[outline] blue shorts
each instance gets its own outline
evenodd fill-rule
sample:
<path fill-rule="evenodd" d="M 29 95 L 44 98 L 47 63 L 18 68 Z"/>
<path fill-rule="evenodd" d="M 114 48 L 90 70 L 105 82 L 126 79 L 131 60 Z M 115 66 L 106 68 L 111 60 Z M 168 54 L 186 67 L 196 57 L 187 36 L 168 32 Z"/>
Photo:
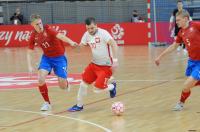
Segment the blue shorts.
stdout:
<path fill-rule="evenodd" d="M 52 57 L 48 57 L 44 55 L 42 55 L 39 67 L 38 69 L 43 69 L 47 71 L 51 72 L 52 68 L 54 72 L 58 77 L 60 77 L 66 79 L 67 77 L 67 60 L 66 56 L 62 55 L 64 56 Z"/>
<path fill-rule="evenodd" d="M 190 76 L 191 76 L 195 79 L 198 80 L 200 80 L 200 61 L 196 61 L 189 59 L 188 61 L 188 65 L 186 70 L 185 75 L 189 77 Z"/>

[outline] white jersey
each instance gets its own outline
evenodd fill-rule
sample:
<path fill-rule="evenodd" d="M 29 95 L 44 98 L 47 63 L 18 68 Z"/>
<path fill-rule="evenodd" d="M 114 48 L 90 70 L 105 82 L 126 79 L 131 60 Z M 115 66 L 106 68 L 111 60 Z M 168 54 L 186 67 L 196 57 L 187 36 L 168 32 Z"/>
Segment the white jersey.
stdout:
<path fill-rule="evenodd" d="M 95 35 L 91 35 L 87 32 L 86 31 L 81 40 L 81 43 L 85 44 L 90 46 L 92 51 L 92 61 L 94 64 L 101 65 L 111 66 L 112 64 L 112 50 L 110 45 L 108 45 L 108 41 L 112 39 L 113 39 L 111 35 L 106 30 L 99 28 L 98 27 L 97 33 L 96 31 Z"/>

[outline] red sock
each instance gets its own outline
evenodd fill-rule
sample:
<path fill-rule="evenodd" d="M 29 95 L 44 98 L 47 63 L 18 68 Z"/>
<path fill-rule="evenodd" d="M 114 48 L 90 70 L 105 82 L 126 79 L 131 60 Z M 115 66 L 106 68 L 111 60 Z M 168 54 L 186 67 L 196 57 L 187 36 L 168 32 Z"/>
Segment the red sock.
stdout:
<path fill-rule="evenodd" d="M 47 103 L 48 101 L 50 105 L 49 95 L 48 97 L 48 91 L 46 83 L 44 85 L 40 86 L 39 87 L 40 92 L 43 98 Z"/>
<path fill-rule="evenodd" d="M 199 81 L 194 85 L 196 86 L 200 85 L 200 81 Z"/>
<path fill-rule="evenodd" d="M 185 100 L 190 96 L 191 92 L 192 91 L 186 92 L 182 91 L 181 98 L 180 97 L 180 102 L 186 103 L 185 102 Z"/>

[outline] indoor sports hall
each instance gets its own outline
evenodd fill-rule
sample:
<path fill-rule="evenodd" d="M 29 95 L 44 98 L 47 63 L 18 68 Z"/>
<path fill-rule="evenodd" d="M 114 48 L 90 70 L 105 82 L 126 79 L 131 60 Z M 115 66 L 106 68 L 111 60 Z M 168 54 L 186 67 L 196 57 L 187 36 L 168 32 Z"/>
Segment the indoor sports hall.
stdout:
<path fill-rule="evenodd" d="M 174 39 L 170 30 L 169 32 L 170 18 L 173 11 L 177 6 L 177 0 L 87 0 L 65 0 L 61 1 L 47 0 L 1 0 L 0 3 L 0 132 L 200 132 L 200 86 L 195 87 L 191 92 L 190 96 L 185 103 L 182 111 L 172 111 L 173 108 L 179 100 L 186 79 L 185 72 L 187 65 L 188 58 L 187 45 L 185 50 L 183 49 L 175 50 L 171 53 L 163 57 L 158 67 L 155 63 L 155 59 L 173 43 Z M 46 78 L 52 109 L 48 111 L 39 111 L 43 100 L 38 88 L 38 66 L 43 52 L 39 45 L 35 47 L 33 61 L 34 70 L 32 74 L 29 73 L 27 58 L 27 51 L 30 39 L 33 29 L 30 24 L 30 14 L 40 14 L 43 24 L 48 24 L 58 32 L 67 36 L 79 44 L 86 29 L 84 22 L 85 18 L 90 17 L 96 18 L 97 26 L 106 30 L 109 32 L 118 45 L 118 60 L 119 64 L 113 72 L 112 79 L 116 81 L 117 85 L 117 93 L 114 98 L 110 98 L 109 92 L 95 93 L 90 85 L 87 90 L 87 95 L 84 99 L 83 111 L 69 112 L 68 109 L 76 104 L 77 95 L 82 77 L 81 75 L 87 65 L 91 62 L 92 56 L 91 50 L 89 46 L 85 46 L 80 48 L 74 48 L 65 43 L 66 54 L 68 61 L 68 81 L 70 85 L 70 89 L 59 89 L 57 77 L 53 71 Z M 183 8 L 188 10 L 194 22 L 200 21 L 200 0 L 182 0 Z M 121 115 L 117 115 L 113 112 L 112 105 L 115 102 L 122 102 L 124 110 Z M 15 19 L 17 9 L 23 17 L 23 19 Z M 136 10 L 137 21 L 134 13 Z M 13 19 L 10 18 L 14 15 Z"/>

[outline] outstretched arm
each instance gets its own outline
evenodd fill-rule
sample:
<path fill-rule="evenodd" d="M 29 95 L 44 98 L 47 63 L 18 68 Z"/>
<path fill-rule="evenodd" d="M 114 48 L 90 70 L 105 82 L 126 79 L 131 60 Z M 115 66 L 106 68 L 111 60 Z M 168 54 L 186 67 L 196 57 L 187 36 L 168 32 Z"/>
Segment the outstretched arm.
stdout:
<path fill-rule="evenodd" d="M 158 56 L 155 60 L 155 64 L 158 66 L 160 64 L 160 60 L 166 55 L 170 53 L 176 49 L 180 44 L 175 42 L 171 45 Z"/>
<path fill-rule="evenodd" d="M 108 42 L 108 45 L 111 45 L 112 49 L 113 57 L 113 62 L 112 66 L 113 74 L 115 72 L 117 67 L 118 67 L 119 64 L 118 59 L 118 46 L 115 40 L 114 39 L 110 39 Z"/>
<path fill-rule="evenodd" d="M 113 56 L 114 60 L 118 60 L 118 46 L 115 40 L 111 39 L 108 41 L 109 46 L 110 45 L 111 45 L 113 53 Z"/>
<path fill-rule="evenodd" d="M 56 36 L 57 38 L 65 42 L 70 44 L 72 46 L 76 46 L 77 44 L 77 43 L 71 40 L 71 39 L 64 35 L 60 33 L 59 32 Z"/>

